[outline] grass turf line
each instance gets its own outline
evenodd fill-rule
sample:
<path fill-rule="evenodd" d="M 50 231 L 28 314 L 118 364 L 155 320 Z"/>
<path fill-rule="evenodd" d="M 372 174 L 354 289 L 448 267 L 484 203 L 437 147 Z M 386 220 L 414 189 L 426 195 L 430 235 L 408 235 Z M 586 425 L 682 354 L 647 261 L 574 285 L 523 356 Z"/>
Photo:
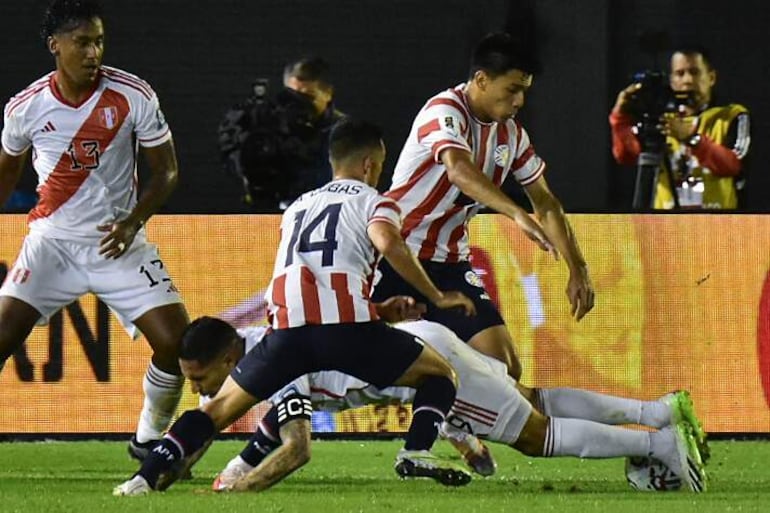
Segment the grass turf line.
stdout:
<path fill-rule="evenodd" d="M 400 481 L 392 469 L 393 461 L 401 442 L 369 441 L 314 441 L 312 460 L 307 466 L 266 492 L 255 494 L 215 494 L 208 492 L 212 478 L 241 447 L 242 442 L 217 442 L 195 468 L 193 481 L 179 483 L 166 492 L 138 498 L 111 497 L 111 489 L 136 471 L 136 464 L 128 458 L 123 442 L 66 442 L 0 443 L 0 513 L 111 512 L 182 512 L 187 513 L 290 512 L 442 512 L 576 512 L 671 513 L 752 512 L 769 511 L 770 498 L 770 442 L 713 442 L 713 459 L 708 466 L 711 479 L 709 493 L 698 495 L 683 492 L 659 494 L 634 492 L 625 484 L 622 459 L 599 461 L 568 458 L 539 459 L 527 458 L 506 447 L 490 445 L 499 465 L 498 472 L 493 478 L 476 478 L 467 488 L 449 489 L 428 480 Z M 435 448 L 438 454 L 455 457 L 449 444 L 440 441 Z"/>

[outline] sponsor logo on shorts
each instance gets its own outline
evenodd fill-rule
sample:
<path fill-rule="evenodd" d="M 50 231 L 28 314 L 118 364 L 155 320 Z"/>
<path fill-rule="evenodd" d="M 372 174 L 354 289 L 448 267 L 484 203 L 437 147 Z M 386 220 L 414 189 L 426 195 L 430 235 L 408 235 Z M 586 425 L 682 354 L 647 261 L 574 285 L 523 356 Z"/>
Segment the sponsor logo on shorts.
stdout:
<path fill-rule="evenodd" d="M 464 276 L 466 282 L 475 287 L 483 288 L 483 283 L 480 277 L 473 271 L 467 271 Z"/>

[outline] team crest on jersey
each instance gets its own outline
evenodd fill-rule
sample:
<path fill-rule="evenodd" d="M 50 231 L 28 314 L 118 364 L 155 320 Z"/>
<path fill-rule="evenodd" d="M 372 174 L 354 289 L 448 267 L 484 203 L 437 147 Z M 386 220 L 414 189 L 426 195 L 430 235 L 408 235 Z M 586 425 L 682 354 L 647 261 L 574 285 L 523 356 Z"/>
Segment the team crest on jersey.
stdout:
<path fill-rule="evenodd" d="M 443 131 L 447 132 L 457 137 L 458 133 L 457 126 L 459 126 L 458 120 L 452 116 L 445 116 L 440 123 L 442 127 Z"/>
<path fill-rule="evenodd" d="M 495 164 L 499 166 L 504 168 L 508 165 L 508 161 L 510 154 L 510 149 L 508 145 L 500 145 L 495 148 L 494 155 Z"/>
<path fill-rule="evenodd" d="M 483 288 L 483 283 L 480 277 L 479 277 L 474 271 L 470 270 L 465 273 L 464 277 L 467 283 L 475 287 Z"/>
<path fill-rule="evenodd" d="M 113 106 L 101 108 L 99 110 L 99 119 L 101 126 L 111 130 L 117 124 L 118 120 L 117 108 Z"/>

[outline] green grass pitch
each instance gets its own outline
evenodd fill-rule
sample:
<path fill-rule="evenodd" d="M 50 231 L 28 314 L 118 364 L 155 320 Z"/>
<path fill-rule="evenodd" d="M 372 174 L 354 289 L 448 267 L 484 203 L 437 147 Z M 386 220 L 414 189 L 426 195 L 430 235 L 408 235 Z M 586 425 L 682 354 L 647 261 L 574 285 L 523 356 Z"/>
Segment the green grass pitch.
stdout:
<path fill-rule="evenodd" d="M 600 461 L 565 458 L 529 459 L 504 446 L 490 446 L 500 466 L 495 477 L 476 479 L 465 488 L 447 489 L 429 480 L 400 481 L 392 470 L 393 458 L 401 443 L 397 441 L 315 441 L 310 464 L 265 493 L 215 494 L 208 491 L 213 476 L 243 444 L 237 441 L 218 441 L 194 469 L 194 480 L 178 483 L 168 491 L 144 497 L 111 497 L 111 488 L 131 475 L 137 467 L 125 453 L 125 442 L 61 442 L 32 443 L 0 443 L 0 513 L 181 512 L 185 513 L 242 512 L 256 513 L 327 512 L 439 512 L 443 513 L 492 512 L 577 512 L 668 513 L 691 512 L 770 512 L 770 442 L 713 442 L 709 492 L 699 495 L 684 492 L 654 493 L 634 492 L 625 484 L 622 459 Z M 451 447 L 444 442 L 437 443 L 436 453 L 454 458 Z"/>

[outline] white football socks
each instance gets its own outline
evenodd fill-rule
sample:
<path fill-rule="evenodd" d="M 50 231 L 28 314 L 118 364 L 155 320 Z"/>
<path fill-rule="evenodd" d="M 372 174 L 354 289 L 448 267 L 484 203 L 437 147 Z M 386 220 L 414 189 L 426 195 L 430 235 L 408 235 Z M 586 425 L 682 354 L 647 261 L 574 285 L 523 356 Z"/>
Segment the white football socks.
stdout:
<path fill-rule="evenodd" d="M 571 388 L 553 388 L 549 389 L 537 389 L 538 398 L 544 414 L 551 417 L 583 419 L 605 424 L 640 424 L 651 427 L 659 428 L 669 424 L 671 416 L 669 407 L 658 401 L 644 401 L 619 397 L 583 390 Z"/>
<path fill-rule="evenodd" d="M 572 456 L 584 458 L 604 458 L 634 456 L 650 456 L 651 440 L 649 432 L 608 425 L 581 419 L 551 417 L 549 420 L 543 453 L 545 457 L 560 456 Z"/>
<path fill-rule="evenodd" d="M 184 382 L 184 376 L 171 374 L 158 369 L 151 361 L 143 380 L 143 388 L 145 396 L 142 410 L 140 416 L 136 434 L 137 442 L 142 443 L 160 439 L 172 420 L 182 394 Z"/>

